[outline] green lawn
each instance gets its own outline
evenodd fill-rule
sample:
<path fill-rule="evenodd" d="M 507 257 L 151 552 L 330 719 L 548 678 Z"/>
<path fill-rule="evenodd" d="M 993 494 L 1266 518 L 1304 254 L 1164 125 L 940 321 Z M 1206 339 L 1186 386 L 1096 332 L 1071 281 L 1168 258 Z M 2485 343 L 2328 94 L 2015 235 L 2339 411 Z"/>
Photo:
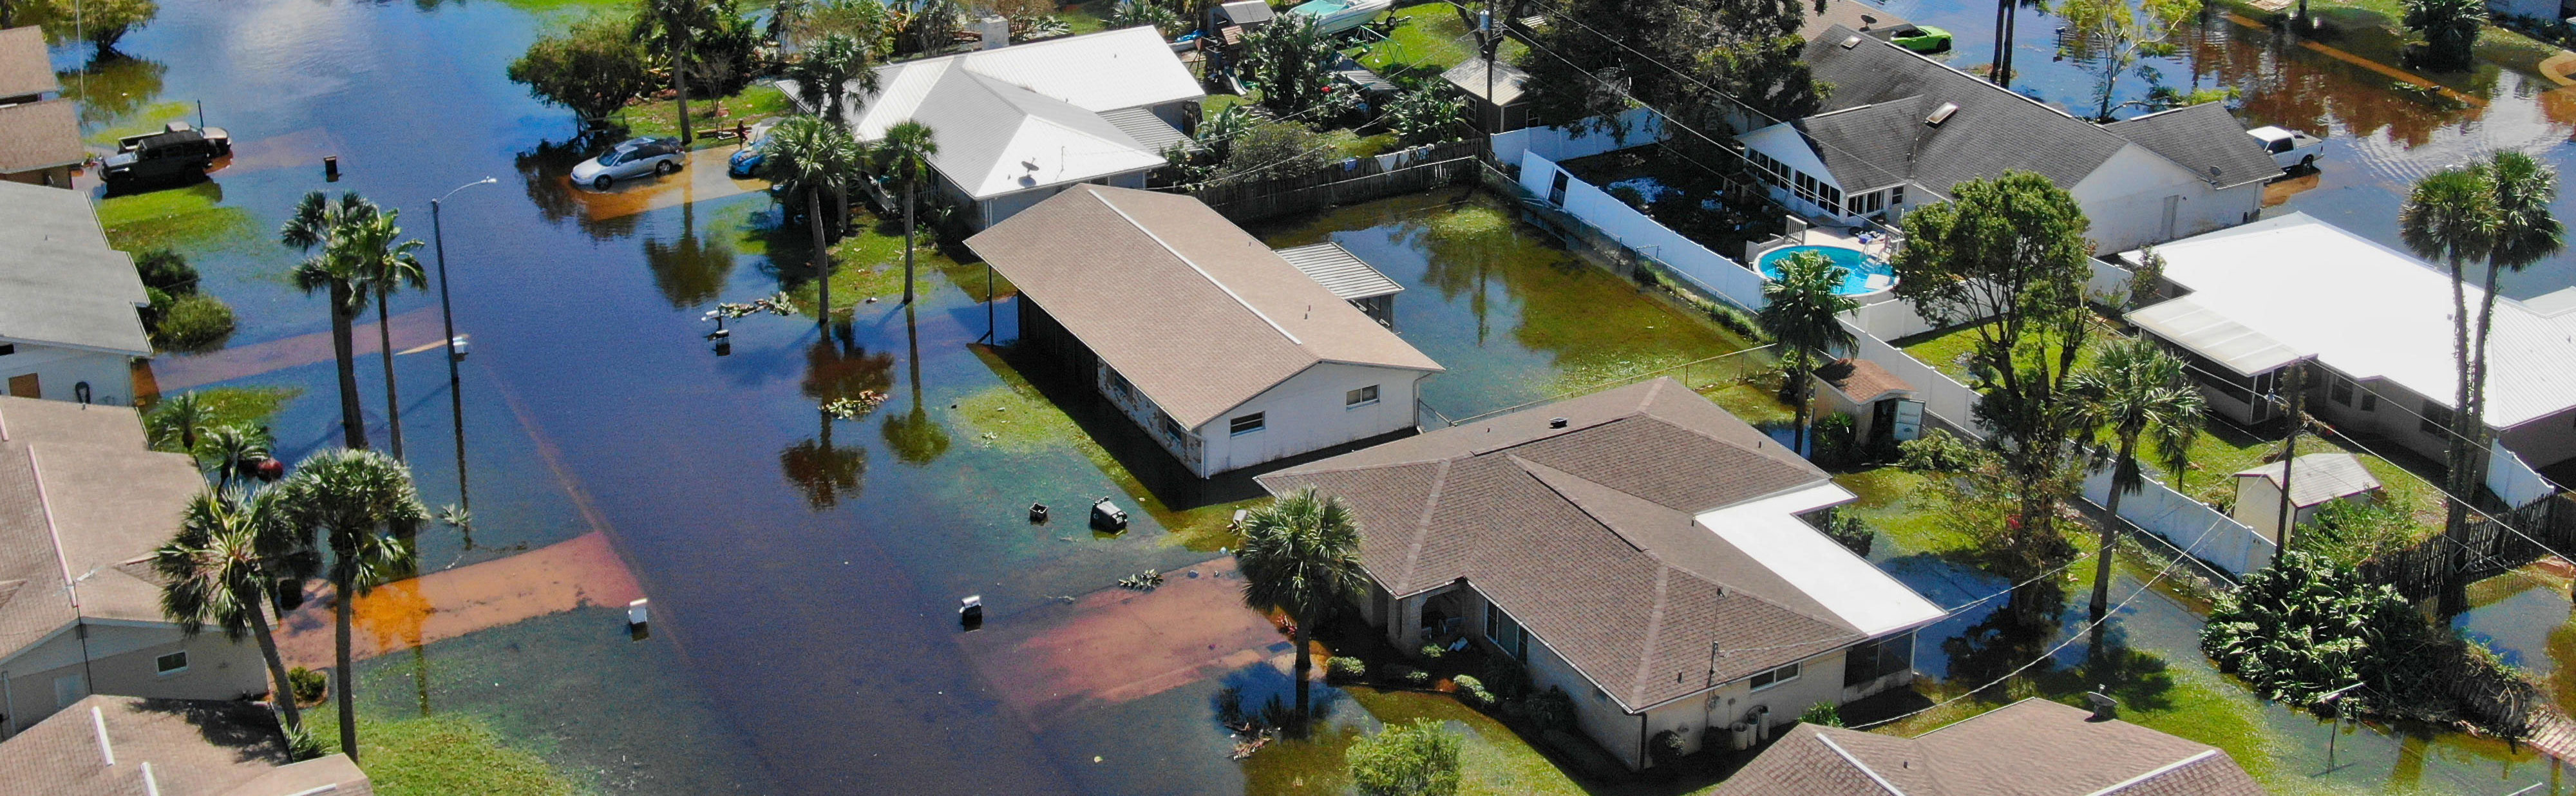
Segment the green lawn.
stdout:
<path fill-rule="evenodd" d="M 400 720 L 374 710 L 360 709 L 360 757 L 376 793 L 386 796 L 449 796 L 453 794 L 512 794 L 516 796 L 571 796 L 585 791 L 533 753 L 504 745 L 500 737 L 480 718 L 460 713 L 446 713 Z M 303 712 L 308 727 L 330 752 L 339 752 L 337 711 L 328 703 Z"/>
<path fill-rule="evenodd" d="M 260 238 L 254 217 L 244 208 L 222 205 L 222 188 L 211 181 L 190 186 L 103 199 L 99 204 L 99 217 L 112 247 L 123 251 L 136 252 L 165 248 L 196 252 L 211 248 L 255 242 Z"/>
<path fill-rule="evenodd" d="M 699 131 L 721 128 L 729 129 L 738 121 L 745 124 L 788 113 L 793 107 L 785 93 L 771 84 L 755 84 L 733 95 L 711 101 L 705 97 L 692 96 L 690 103 L 691 114 Z M 621 122 L 633 137 L 677 137 L 677 100 L 642 101 L 631 104 L 618 114 Z M 693 142 L 694 149 L 731 144 L 730 139 L 702 138 Z M 720 108 L 724 115 L 716 116 Z"/>
<path fill-rule="evenodd" d="M 1432 78 L 1449 68 L 1477 55 L 1475 36 L 1454 5 L 1443 1 L 1396 9 L 1389 16 L 1399 24 L 1384 41 L 1376 41 L 1361 49 L 1357 59 L 1371 70 L 1390 75 L 1411 72 L 1425 78 Z M 1517 40 L 1506 39 L 1497 54 L 1500 60 L 1515 63 L 1527 49 Z"/>
<path fill-rule="evenodd" d="M 1511 795 L 1582 796 L 1592 791 L 1568 777 L 1557 765 L 1507 726 L 1444 695 L 1405 691 L 1385 691 L 1354 685 L 1345 692 L 1378 723 L 1400 726 L 1421 717 L 1441 722 L 1462 735 L 1460 796 L 1504 796 Z M 1302 740 L 1274 743 L 1243 763 L 1248 793 L 1335 793 L 1350 791 L 1344 754 L 1365 730 L 1355 724 L 1340 724 Z"/>

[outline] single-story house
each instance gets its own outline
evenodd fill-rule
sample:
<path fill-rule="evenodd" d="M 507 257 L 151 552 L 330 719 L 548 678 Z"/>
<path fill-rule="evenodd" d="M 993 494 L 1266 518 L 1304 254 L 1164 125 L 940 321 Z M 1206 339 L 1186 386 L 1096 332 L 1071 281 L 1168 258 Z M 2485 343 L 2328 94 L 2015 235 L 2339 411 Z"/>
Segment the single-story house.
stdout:
<path fill-rule="evenodd" d="M 111 249 L 89 197 L 85 193 L 0 181 L 0 394 L 111 405 L 128 405 L 135 399 L 131 362 L 153 353 L 138 312 L 149 300 L 130 255 Z"/>
<path fill-rule="evenodd" d="M 2072 194 L 2092 222 L 2088 235 L 2105 252 L 2157 243 L 2249 221 L 2259 210 L 2263 183 L 2282 171 L 2221 104 L 2194 105 L 2107 124 L 2095 124 L 1847 26 L 1834 25 L 1810 42 L 1804 54 L 1817 79 L 1835 87 L 1820 113 L 1752 130 L 1740 138 L 1757 175 L 1771 186 L 1774 197 L 1799 213 L 1841 225 L 1872 218 L 1894 225 L 1909 208 L 1945 201 L 1954 184 L 2017 170 L 2041 173 Z"/>
<path fill-rule="evenodd" d="M 70 188 L 72 171 L 89 157 L 80 137 L 76 108 L 72 101 L 60 97 L 61 88 L 53 71 L 41 29 L 35 26 L 0 29 L 0 181 Z"/>
<path fill-rule="evenodd" d="M 1072 185 L 1087 183 L 1142 188 L 1152 172 L 1166 165 L 1165 151 L 1187 141 L 1206 93 L 1170 46 L 1151 27 L 1136 27 L 882 65 L 875 70 L 880 90 L 852 102 L 846 116 L 855 138 L 876 143 L 892 125 L 914 120 L 933 129 L 940 151 L 931 158 L 943 200 L 962 209 L 975 230 L 994 225 Z"/>
<path fill-rule="evenodd" d="M 1279 249 L 1275 252 L 1300 271 L 1390 330 L 1394 328 L 1394 296 L 1405 288 L 1336 242 L 1327 242 Z"/>
<path fill-rule="evenodd" d="M 2224 751 L 2083 709 L 2032 697 L 1910 738 L 1802 723 L 1716 788 L 1714 796 L 1891 796 L 2262 796 L 2267 793 Z"/>
<path fill-rule="evenodd" d="M 230 642 L 218 631 L 187 637 L 161 613 L 160 585 L 147 557 L 176 533 L 184 506 L 206 484 L 190 456 L 148 450 L 139 414 L 131 408 L 0 397 L 0 552 L 0 663 L 0 737 L 14 734 L 92 694 L 163 698 L 221 700 L 268 692 L 266 667 L 255 644 Z"/>
<path fill-rule="evenodd" d="M 2408 254 L 2297 212 L 2156 247 L 2165 264 L 2163 294 L 2172 298 L 2129 312 L 2129 322 L 2184 354 L 2213 412 L 2243 424 L 2270 422 L 2287 410 L 2263 398 L 2286 388 L 2287 368 L 2304 359 L 2313 359 L 2304 409 L 2347 434 L 2384 440 L 2439 460 L 2451 441 L 2447 426 L 2457 388 L 2450 283 L 2447 273 Z M 2485 423 L 2503 444 L 2533 467 L 2547 467 L 2576 457 L 2576 347 L 2576 289 L 2525 300 L 2498 299 L 2491 340 Z M 2484 292 L 2472 284 L 2465 289 L 2472 313 Z M 2132 270 L 2144 259 L 2134 250 L 2118 256 Z"/>
<path fill-rule="evenodd" d="M 1531 77 L 1526 71 L 1500 60 L 1494 62 L 1489 82 L 1486 61 L 1480 57 L 1468 59 L 1445 71 L 1441 77 L 1464 94 L 1471 106 L 1479 129 L 1492 134 L 1532 127 L 1535 122 L 1531 115 L 1535 100 L 1528 92 Z"/>
<path fill-rule="evenodd" d="M 1856 357 L 1839 359 L 1814 369 L 1811 375 L 1819 389 L 1814 393 L 1821 402 L 1815 410 L 1819 417 L 1839 412 L 1853 417 L 1855 439 L 1867 447 L 1883 436 L 1898 443 L 1920 437 L 1924 405 L 1913 386 L 1874 362 Z"/>
<path fill-rule="evenodd" d="M 1419 381 L 1444 368 L 1192 196 L 1079 184 L 965 241 L 966 245 L 1017 288 L 1021 341 L 1073 369 L 1200 478 L 1416 428 Z"/>
<path fill-rule="evenodd" d="M 2288 473 L 2293 528 L 2311 521 L 2321 507 L 2336 501 L 2371 502 L 2381 491 L 2382 485 L 2353 454 L 2337 452 L 2303 454 L 2290 462 L 2274 462 L 2235 472 L 2235 497 L 2232 516 L 2266 537 L 2278 538 L 2284 472 Z"/>
<path fill-rule="evenodd" d="M 1650 766 L 1652 739 L 1670 732 L 1689 751 L 1732 744 L 1739 723 L 1749 735 L 1764 735 L 1816 703 L 1843 704 L 1911 681 L 1915 631 L 1947 613 L 1811 526 L 1806 517 L 1856 498 L 1813 465 L 1673 379 L 1662 378 L 1410 437 L 1257 477 L 1275 495 L 1307 487 L 1349 503 L 1361 527 L 1361 561 L 1373 582 L 1359 610 L 1400 649 L 1464 640 L 1523 663 L 1537 688 L 1559 687 L 1574 698 L 1579 729 L 1632 769 Z"/>
<path fill-rule="evenodd" d="M 92 696 L 0 743 L 0 770 L 8 772 L 9 792 L 62 796 L 370 796 L 372 781 L 346 755 L 335 753 L 301 761 L 293 760 L 277 722 L 265 707 L 242 701 L 145 699 L 132 697 Z"/>

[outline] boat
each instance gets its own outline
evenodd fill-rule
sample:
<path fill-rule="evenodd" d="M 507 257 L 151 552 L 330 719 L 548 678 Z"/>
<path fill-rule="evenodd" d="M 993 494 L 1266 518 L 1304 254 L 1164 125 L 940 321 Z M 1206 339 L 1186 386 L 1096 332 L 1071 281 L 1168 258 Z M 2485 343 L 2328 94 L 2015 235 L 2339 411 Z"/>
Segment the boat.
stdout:
<path fill-rule="evenodd" d="M 1310 0 L 1290 9 L 1288 13 L 1314 17 L 1320 33 L 1333 34 L 1353 29 L 1369 22 L 1392 7 L 1393 0 Z"/>

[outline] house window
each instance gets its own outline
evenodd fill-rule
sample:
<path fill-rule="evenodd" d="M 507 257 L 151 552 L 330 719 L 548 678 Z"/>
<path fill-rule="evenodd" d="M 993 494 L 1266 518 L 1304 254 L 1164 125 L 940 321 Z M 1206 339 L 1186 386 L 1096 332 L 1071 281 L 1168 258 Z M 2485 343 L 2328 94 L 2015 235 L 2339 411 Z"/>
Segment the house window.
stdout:
<path fill-rule="evenodd" d="M 1230 419 L 1230 435 L 1240 435 L 1260 431 L 1265 427 L 1265 413 L 1258 412 Z"/>
<path fill-rule="evenodd" d="M 1795 680 L 1800 676 L 1800 664 L 1793 663 L 1778 668 L 1753 675 L 1750 681 L 1751 691 L 1759 692 Z"/>
<path fill-rule="evenodd" d="M 2360 397 L 2361 401 L 2359 409 L 2365 412 L 2374 412 L 2378 403 L 2378 397 L 2375 393 L 2363 390 Z"/>
<path fill-rule="evenodd" d="M 1527 632 L 1500 608 L 1489 602 L 1486 606 L 1486 638 L 1515 660 L 1527 661 Z"/>
<path fill-rule="evenodd" d="M 1370 385 L 1346 392 L 1346 407 L 1357 407 L 1377 403 L 1380 399 L 1380 385 Z"/>
<path fill-rule="evenodd" d="M 1185 440 L 1190 436 L 1188 431 L 1166 414 L 1157 414 L 1158 424 L 1165 434 L 1176 441 Z"/>
<path fill-rule="evenodd" d="M 1845 655 L 1845 687 L 1859 686 L 1889 675 L 1908 670 L 1912 665 L 1914 633 L 1907 633 L 1870 640 L 1849 648 Z"/>
<path fill-rule="evenodd" d="M 1106 370 L 1107 382 L 1114 396 L 1123 399 L 1131 398 L 1134 390 L 1133 385 L 1120 374 L 1114 370 Z"/>
<path fill-rule="evenodd" d="M 2337 376 L 2330 387 L 2330 397 L 2335 403 L 2346 406 L 2352 406 L 2355 389 L 2352 382 Z"/>
<path fill-rule="evenodd" d="M 15 353 L 14 344 L 0 344 L 0 356 L 7 356 Z"/>
<path fill-rule="evenodd" d="M 155 667 L 158 674 L 164 676 L 178 674 L 188 670 L 188 655 L 186 651 L 178 651 L 155 657 Z"/>
<path fill-rule="evenodd" d="M 1905 200 L 1905 191 L 1904 186 L 1900 184 L 1890 189 L 1887 202 L 1889 207 L 1893 207 L 1901 205 Z"/>
<path fill-rule="evenodd" d="M 2430 434 L 2441 434 L 2447 432 L 2452 419 L 2452 411 L 2427 399 L 2423 404 L 2422 419 L 2419 427 L 2422 432 Z"/>

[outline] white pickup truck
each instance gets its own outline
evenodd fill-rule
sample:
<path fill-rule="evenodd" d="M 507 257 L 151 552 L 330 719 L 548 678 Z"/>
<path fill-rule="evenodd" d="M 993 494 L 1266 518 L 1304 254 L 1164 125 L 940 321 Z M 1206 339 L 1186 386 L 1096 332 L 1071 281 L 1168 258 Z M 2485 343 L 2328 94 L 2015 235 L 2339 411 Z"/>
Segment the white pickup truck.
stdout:
<path fill-rule="evenodd" d="M 2278 166 L 2287 171 L 2303 168 L 2314 168 L 2315 163 L 2322 154 L 2322 138 L 2276 126 L 2266 126 L 2249 130 L 2248 133 L 2259 141 Z"/>

